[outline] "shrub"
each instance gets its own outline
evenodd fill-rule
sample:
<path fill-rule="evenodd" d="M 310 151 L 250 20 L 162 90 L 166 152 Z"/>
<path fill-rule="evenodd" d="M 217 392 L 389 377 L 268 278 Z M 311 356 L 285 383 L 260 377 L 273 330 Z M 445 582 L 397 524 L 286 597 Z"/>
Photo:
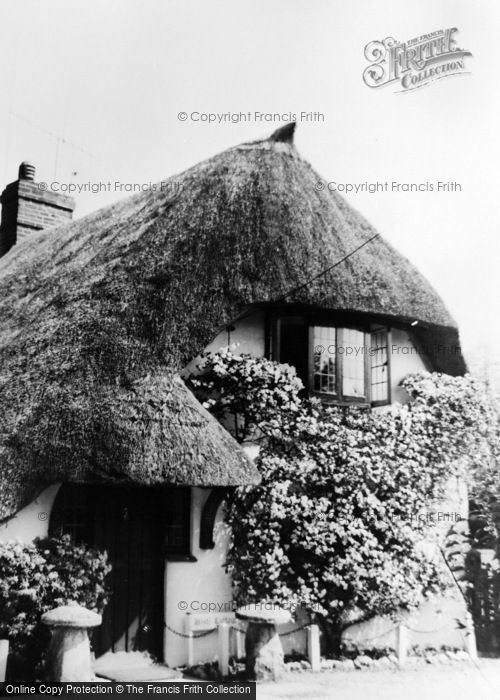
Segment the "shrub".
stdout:
<path fill-rule="evenodd" d="M 49 639 L 49 631 L 39 622 L 43 613 L 53 608 L 73 602 L 100 613 L 108 602 L 109 592 L 106 585 L 106 578 L 111 569 L 106 554 L 82 544 L 75 544 L 67 534 L 60 538 L 37 539 L 31 543 L 12 542 L 0 543 L 0 638 L 7 638 L 11 641 L 8 668 L 9 680 L 27 681 L 34 680 L 40 671 L 43 658 Z"/>

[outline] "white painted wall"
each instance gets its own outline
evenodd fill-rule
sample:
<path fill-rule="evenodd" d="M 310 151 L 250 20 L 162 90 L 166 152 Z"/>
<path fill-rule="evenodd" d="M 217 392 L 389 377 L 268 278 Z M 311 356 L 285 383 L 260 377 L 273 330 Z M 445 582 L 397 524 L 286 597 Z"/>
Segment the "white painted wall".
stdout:
<path fill-rule="evenodd" d="M 411 373 L 422 371 L 429 370 L 422 355 L 418 353 L 418 349 L 413 343 L 408 332 L 401 329 L 391 329 L 390 354 L 391 394 L 393 403 L 408 403 L 409 397 L 407 393 L 399 384 L 404 377 Z"/>
<path fill-rule="evenodd" d="M 255 357 L 263 357 L 265 353 L 265 329 L 264 312 L 260 310 L 249 311 L 249 316 L 238 321 L 232 324 L 236 330 L 230 332 L 223 330 L 215 337 L 213 341 L 206 346 L 205 351 L 214 353 L 225 349 L 229 346 L 236 354 L 250 354 Z M 191 361 L 181 373 L 184 376 L 195 371 L 197 366 L 202 360 L 200 355 Z"/>
<path fill-rule="evenodd" d="M 197 562 L 166 562 L 165 599 L 166 620 L 169 627 L 178 632 L 186 633 L 186 619 L 188 614 L 197 614 L 209 610 L 230 613 L 232 609 L 232 594 L 230 577 L 225 573 L 224 567 L 229 537 L 229 528 L 223 521 L 223 506 L 218 509 L 214 531 L 215 548 L 208 550 L 199 549 L 200 521 L 202 508 L 210 493 L 210 489 L 192 488 L 192 545 L 191 552 Z M 174 667 L 186 664 L 188 660 L 188 641 L 167 629 L 165 629 L 165 660 L 168 665 Z M 217 633 L 194 640 L 195 662 L 215 660 L 217 653 Z"/>
<path fill-rule="evenodd" d="M 19 539 L 20 541 L 29 542 L 33 540 L 37 537 L 44 537 L 48 535 L 48 530 L 50 514 L 55 498 L 60 487 L 60 484 L 50 486 L 46 489 L 32 502 L 7 521 L 0 525 L 0 541 L 7 541 Z"/>
<path fill-rule="evenodd" d="M 186 633 L 186 618 L 190 612 L 197 614 L 211 605 L 214 613 L 230 616 L 235 607 L 232 597 L 231 577 L 225 572 L 224 565 L 230 535 L 228 527 L 223 521 L 223 505 L 218 510 L 214 531 L 215 548 L 211 550 L 200 550 L 199 545 L 200 521 L 202 507 L 209 495 L 209 489 L 192 488 L 192 554 L 197 558 L 197 562 L 166 562 L 165 599 L 166 618 L 168 626 L 178 632 Z M 167 628 L 165 632 L 165 662 L 170 666 L 175 667 L 188 664 L 188 640 L 179 636 Z M 293 651 L 306 652 L 306 634 L 304 630 L 294 632 L 305 620 L 299 620 L 280 627 L 285 654 Z M 217 635 L 215 632 L 208 636 L 193 640 L 194 662 L 216 661 L 217 657 Z M 236 637 L 233 632 L 231 648 L 231 654 L 236 654 Z M 181 609 L 186 602 L 188 606 L 187 610 Z M 243 623 L 234 621 L 239 627 Z"/>

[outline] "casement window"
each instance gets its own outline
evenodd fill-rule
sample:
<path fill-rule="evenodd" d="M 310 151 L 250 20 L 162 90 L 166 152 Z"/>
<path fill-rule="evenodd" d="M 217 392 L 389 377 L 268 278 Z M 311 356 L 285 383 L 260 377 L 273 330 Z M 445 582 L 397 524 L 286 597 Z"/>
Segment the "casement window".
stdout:
<path fill-rule="evenodd" d="M 369 403 L 368 366 L 369 350 L 369 338 L 367 333 L 360 329 L 319 325 L 313 325 L 309 329 L 310 341 L 309 359 L 310 363 L 310 376 L 309 387 L 312 392 L 327 400 L 332 399 L 341 402 L 350 402 Z"/>
<path fill-rule="evenodd" d="M 370 353 L 370 380 L 371 384 L 370 388 L 371 402 L 374 406 L 390 403 L 390 377 L 389 354 L 389 331 L 385 328 L 379 328 L 371 332 Z"/>
<path fill-rule="evenodd" d="M 108 546 L 110 541 L 114 542 L 127 537 L 127 533 L 147 532 L 148 521 L 154 522 L 154 528 L 162 542 L 162 550 L 170 560 L 191 561 L 191 529 L 190 525 L 191 507 L 191 489 L 187 487 L 133 487 L 104 485 L 64 484 L 59 491 L 51 516 L 49 531 L 52 536 L 70 535 L 78 543 L 85 543 L 94 546 L 104 543 Z"/>
<path fill-rule="evenodd" d="M 389 340 L 388 328 L 355 327 L 347 325 L 330 325 L 314 319 L 310 321 L 298 317 L 283 317 L 278 320 L 276 337 L 279 361 L 294 366 L 309 392 L 326 402 L 343 404 L 352 403 L 377 406 L 390 403 Z"/>
<path fill-rule="evenodd" d="M 188 487 L 180 487 L 166 491 L 163 504 L 163 512 L 165 519 L 165 544 L 167 557 L 172 558 L 176 555 L 183 556 L 189 556 L 191 544 L 190 520 L 191 506 L 191 489 Z"/>

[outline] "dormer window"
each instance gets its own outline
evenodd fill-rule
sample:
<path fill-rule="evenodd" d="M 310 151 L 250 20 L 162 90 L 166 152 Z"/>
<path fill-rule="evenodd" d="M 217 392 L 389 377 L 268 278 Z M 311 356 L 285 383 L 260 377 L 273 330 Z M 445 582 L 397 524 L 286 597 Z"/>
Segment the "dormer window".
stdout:
<path fill-rule="evenodd" d="M 390 403 L 389 359 L 389 333 L 387 328 L 372 325 L 360 326 L 346 322 L 333 325 L 320 317 L 308 319 L 298 316 L 278 318 L 275 334 L 275 347 L 278 361 L 294 366 L 309 392 L 327 403 L 346 404 L 351 403 L 376 406 Z"/>

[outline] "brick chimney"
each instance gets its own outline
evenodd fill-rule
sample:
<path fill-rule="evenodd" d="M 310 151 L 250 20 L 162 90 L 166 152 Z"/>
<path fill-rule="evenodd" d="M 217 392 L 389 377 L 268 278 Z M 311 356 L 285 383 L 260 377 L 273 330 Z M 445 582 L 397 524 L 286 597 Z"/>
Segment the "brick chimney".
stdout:
<path fill-rule="evenodd" d="M 42 229 L 61 224 L 72 219 L 75 203 L 72 197 L 55 192 L 49 192 L 39 186 L 35 181 L 35 168 L 30 162 L 24 162 L 20 164 L 18 180 L 7 185 L 0 197 L 2 207 L 0 229 L 0 256 L 4 255 L 14 245 L 33 233 Z"/>

